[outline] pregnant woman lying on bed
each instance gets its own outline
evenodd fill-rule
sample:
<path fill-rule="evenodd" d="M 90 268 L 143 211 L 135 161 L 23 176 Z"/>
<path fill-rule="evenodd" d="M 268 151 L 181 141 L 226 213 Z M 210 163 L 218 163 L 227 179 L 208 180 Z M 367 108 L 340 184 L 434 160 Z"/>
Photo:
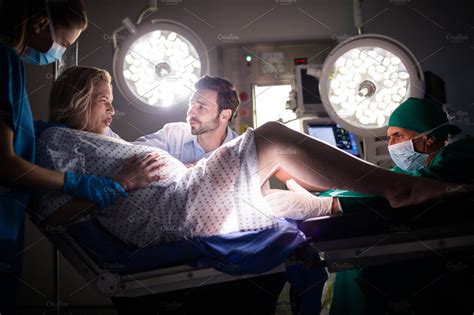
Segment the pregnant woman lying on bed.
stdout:
<path fill-rule="evenodd" d="M 307 190 L 320 191 L 332 188 L 341 188 L 385 197 L 394 208 L 418 203 L 437 198 L 444 198 L 451 190 L 449 184 L 428 179 L 397 174 L 370 164 L 317 140 L 289 129 L 277 122 L 270 122 L 254 130 L 249 129 L 241 136 L 217 149 L 208 159 L 203 159 L 189 169 L 166 152 L 151 147 L 136 145 L 104 135 L 113 117 L 111 76 L 104 70 L 88 67 L 71 67 L 63 72 L 54 84 L 50 96 L 50 122 L 61 124 L 67 127 L 51 127 L 42 132 L 37 142 L 37 160 L 39 165 L 55 170 L 118 177 L 125 164 L 125 169 L 141 158 L 151 166 L 144 171 L 156 179 L 150 185 L 131 191 L 126 198 L 118 198 L 113 206 L 101 209 L 83 200 L 77 200 L 59 192 L 39 192 L 36 197 L 37 215 L 49 224 L 62 224 L 76 221 L 86 213 L 95 218 L 100 225 L 125 243 L 142 247 L 151 244 L 158 244 L 196 236 L 209 236 L 270 228 L 276 224 L 276 216 L 266 203 L 261 189 L 262 185 L 273 175 L 283 182 L 292 179 Z M 156 169 L 156 158 L 161 166 Z"/>

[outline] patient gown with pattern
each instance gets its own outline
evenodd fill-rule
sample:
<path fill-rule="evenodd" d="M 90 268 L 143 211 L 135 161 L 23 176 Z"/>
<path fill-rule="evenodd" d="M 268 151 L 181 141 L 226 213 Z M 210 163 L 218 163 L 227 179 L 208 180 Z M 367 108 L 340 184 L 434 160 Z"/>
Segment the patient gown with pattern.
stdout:
<path fill-rule="evenodd" d="M 111 177 L 118 174 L 125 160 L 135 155 L 145 157 L 149 152 L 158 151 L 164 157 L 165 165 L 160 171 L 160 180 L 145 188 L 130 192 L 127 198 L 119 198 L 115 205 L 105 209 L 93 210 L 92 215 L 100 225 L 123 242 L 141 247 L 195 237 L 219 235 L 258 230 L 274 227 L 278 224 L 272 215 L 261 194 L 258 171 L 258 160 L 253 135 L 253 130 L 249 129 L 244 135 L 229 142 L 217 150 L 207 159 L 200 160 L 193 168 L 188 168 L 164 151 L 146 146 L 133 145 L 125 141 L 97 134 L 65 128 L 52 127 L 43 132 L 37 142 L 37 164 L 50 169 Z M 40 221 L 71 200 L 71 196 L 58 192 L 41 192 L 36 195 L 37 214 Z"/>

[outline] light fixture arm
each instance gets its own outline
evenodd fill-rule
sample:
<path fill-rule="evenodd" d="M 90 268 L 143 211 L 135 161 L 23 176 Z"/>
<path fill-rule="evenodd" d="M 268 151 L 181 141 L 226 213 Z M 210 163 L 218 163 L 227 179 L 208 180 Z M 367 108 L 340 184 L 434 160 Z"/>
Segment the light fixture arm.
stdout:
<path fill-rule="evenodd" d="M 361 2 L 364 0 L 353 0 L 353 8 L 354 26 L 356 27 L 358 34 L 359 35 L 363 34 L 363 30 L 362 13 Z"/>
<path fill-rule="evenodd" d="M 156 0 L 150 0 L 149 5 L 140 12 L 137 19 L 134 24 L 128 17 L 122 20 L 122 25 L 114 29 L 111 36 L 112 43 L 112 47 L 115 52 L 118 46 L 118 40 L 120 32 L 126 29 L 133 34 L 137 31 L 135 25 L 140 24 L 148 13 L 152 14 L 158 11 L 157 2 Z"/>
<path fill-rule="evenodd" d="M 158 11 L 157 2 L 157 0 L 150 0 L 149 2 L 149 6 L 144 9 L 139 15 L 135 24 L 137 24 L 137 25 L 141 23 L 147 13 L 153 14 L 154 12 Z"/>

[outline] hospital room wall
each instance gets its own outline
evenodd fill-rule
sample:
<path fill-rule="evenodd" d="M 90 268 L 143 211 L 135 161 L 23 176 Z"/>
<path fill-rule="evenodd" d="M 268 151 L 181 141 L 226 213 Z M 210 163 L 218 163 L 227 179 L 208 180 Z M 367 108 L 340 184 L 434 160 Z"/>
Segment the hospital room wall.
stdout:
<path fill-rule="evenodd" d="M 363 4 L 364 32 L 377 33 L 390 36 L 402 42 L 415 54 L 424 70 L 430 70 L 441 76 L 446 82 L 448 101 L 460 115 L 466 113 L 466 118 L 460 126 L 472 134 L 474 121 L 468 120 L 474 113 L 474 90 L 471 85 L 474 68 L 472 61 L 474 30 L 473 11 L 471 2 L 467 0 L 440 1 L 418 0 L 366 0 Z M 224 44 L 219 35 L 238 35 L 236 43 L 314 39 L 342 39 L 356 34 L 352 16 L 352 0 L 291 1 L 275 0 L 249 0 L 245 1 L 217 0 L 207 1 L 163 0 L 158 2 L 160 9 L 156 16 L 178 21 L 192 28 L 202 39 L 210 51 L 211 74 L 218 74 L 217 52 L 213 47 Z M 140 9 L 146 6 L 149 1 L 101 0 L 84 0 L 90 20 L 89 27 L 80 38 L 79 53 L 79 64 L 102 67 L 112 72 L 113 53 L 109 39 L 112 31 L 126 17 L 135 18 Z M 25 261 L 20 301 L 22 305 L 44 306 L 52 297 L 52 247 L 37 230 L 27 223 Z M 155 132 L 166 123 L 185 120 L 186 103 L 156 114 L 145 113 L 128 104 L 115 86 L 114 91 L 114 104 L 117 114 L 112 126 L 123 138 L 130 140 L 147 133 Z M 96 295 L 95 291 L 82 280 L 72 267 L 62 260 L 60 279 L 62 300 L 70 305 L 108 305 L 108 300 Z M 52 80 L 51 67 L 27 67 L 27 85 L 35 119 L 48 119 L 47 101 Z"/>
<path fill-rule="evenodd" d="M 357 34 L 352 22 L 352 0 L 287 1 L 281 0 L 259 0 L 255 1 L 219 0 L 200 1 L 196 0 L 158 0 L 159 11 L 154 17 L 176 20 L 190 27 L 202 38 L 209 52 L 211 62 L 210 73 L 214 75 L 219 74 L 216 46 L 253 42 L 310 39 L 342 39 Z M 431 70 L 443 78 L 446 82 L 448 101 L 453 110 L 465 117 L 462 128 L 474 132 L 474 121 L 468 120 L 474 111 L 474 90 L 470 88 L 474 67 L 472 61 L 474 24 L 471 19 L 474 11 L 472 2 L 467 0 L 443 1 L 415 0 L 365 0 L 363 6 L 364 32 L 382 34 L 395 38 L 408 47 L 415 55 L 424 71 Z M 148 1 L 123 1 L 104 0 L 100 1 L 84 0 L 90 20 L 89 27 L 80 38 L 79 53 L 79 63 L 83 65 L 98 66 L 112 72 L 113 54 L 110 38 L 113 29 L 120 25 L 123 18 L 128 17 L 134 20 L 141 9 L 147 6 Z M 129 140 L 160 129 L 167 121 L 185 121 L 186 103 L 151 114 L 129 105 L 116 86 L 114 91 L 116 115 L 112 127 L 124 138 Z M 46 88 L 41 88 L 32 102 L 36 116 L 47 117 L 46 105 L 37 104 L 47 98 Z M 239 38 L 229 43 L 224 43 L 221 36 L 231 34 Z M 47 75 L 36 77 L 50 79 Z M 37 80 L 36 86 L 43 83 Z"/>

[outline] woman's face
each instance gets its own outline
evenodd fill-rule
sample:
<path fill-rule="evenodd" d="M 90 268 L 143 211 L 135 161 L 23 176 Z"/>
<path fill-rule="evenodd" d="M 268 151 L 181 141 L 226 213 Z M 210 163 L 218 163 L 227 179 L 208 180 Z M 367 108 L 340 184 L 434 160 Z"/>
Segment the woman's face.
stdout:
<path fill-rule="evenodd" d="M 92 132 L 100 134 L 104 134 L 106 130 L 110 125 L 112 121 L 112 117 L 115 113 L 112 103 L 113 100 L 112 89 L 110 84 L 106 82 L 101 82 L 94 87 L 92 98 L 91 110 L 89 114 L 89 123 L 87 127 L 86 126 L 86 131 Z"/>

